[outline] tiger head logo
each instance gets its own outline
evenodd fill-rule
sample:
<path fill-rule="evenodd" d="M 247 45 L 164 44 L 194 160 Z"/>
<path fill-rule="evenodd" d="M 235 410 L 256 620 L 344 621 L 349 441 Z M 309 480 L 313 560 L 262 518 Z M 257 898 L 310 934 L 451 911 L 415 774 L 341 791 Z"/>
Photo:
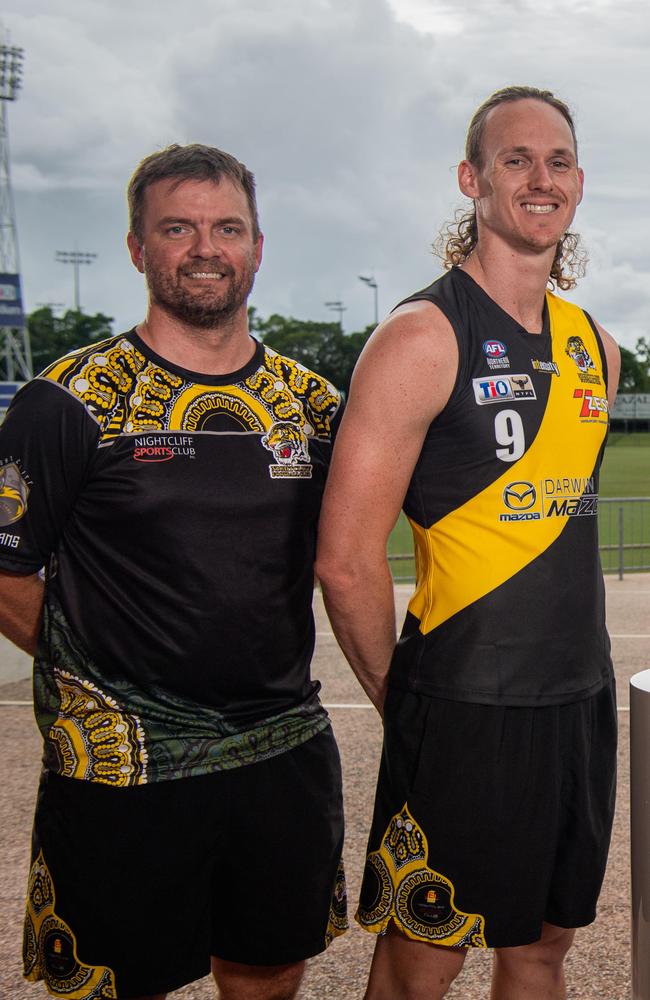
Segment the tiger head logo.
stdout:
<path fill-rule="evenodd" d="M 579 336 L 573 336 L 568 338 L 566 350 L 566 354 L 570 356 L 581 372 L 586 372 L 590 369 L 595 369 L 595 365 L 588 352 L 582 340 Z"/>
<path fill-rule="evenodd" d="M 13 462 L 0 467 L 0 526 L 7 526 L 19 520 L 26 513 L 29 488 L 25 482 L 16 463 Z"/>
<path fill-rule="evenodd" d="M 272 452 L 276 462 L 280 465 L 295 465 L 301 462 L 309 462 L 309 454 L 307 448 L 307 442 L 300 426 L 294 423 L 286 421 L 281 421 L 273 424 L 267 433 L 262 437 L 261 442 L 268 450 Z"/>

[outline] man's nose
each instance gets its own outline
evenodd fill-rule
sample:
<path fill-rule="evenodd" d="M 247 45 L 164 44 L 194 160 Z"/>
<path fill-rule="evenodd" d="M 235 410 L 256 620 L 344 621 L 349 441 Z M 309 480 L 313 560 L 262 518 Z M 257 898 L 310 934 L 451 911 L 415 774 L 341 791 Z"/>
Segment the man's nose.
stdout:
<path fill-rule="evenodd" d="M 210 227 L 198 227 L 195 232 L 191 247 L 191 252 L 193 256 L 204 258 L 209 258 L 221 255 L 221 249 L 219 243 Z"/>
<path fill-rule="evenodd" d="M 529 178 L 529 186 L 533 189 L 547 191 L 553 188 L 553 180 L 548 165 L 542 161 L 538 161 L 533 164 Z"/>

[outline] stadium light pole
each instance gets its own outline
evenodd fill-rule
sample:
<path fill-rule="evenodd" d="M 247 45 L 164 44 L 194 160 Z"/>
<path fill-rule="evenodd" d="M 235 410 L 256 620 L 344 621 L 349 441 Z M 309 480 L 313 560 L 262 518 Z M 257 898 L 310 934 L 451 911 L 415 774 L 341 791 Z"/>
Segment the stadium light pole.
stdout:
<path fill-rule="evenodd" d="M 0 25 L 0 342 L 2 346 L 4 377 L 8 382 L 18 377 L 28 381 L 33 375 L 30 343 L 23 310 L 17 232 L 14 203 L 10 174 L 10 162 L 6 107 L 8 101 L 15 101 L 22 82 L 22 65 L 24 49 L 6 44 L 6 37 Z"/>
<path fill-rule="evenodd" d="M 343 332 L 342 319 L 343 313 L 348 308 L 339 300 L 324 302 L 325 306 L 333 311 L 338 313 L 339 320 L 338 318 L 339 325 L 341 332 Z"/>
<path fill-rule="evenodd" d="M 359 275 L 358 277 L 360 281 L 364 282 L 368 287 L 374 291 L 374 325 L 378 326 L 378 284 L 374 276 L 367 276 Z"/>
<path fill-rule="evenodd" d="M 81 252 L 76 250 L 72 251 L 56 251 L 55 259 L 59 262 L 66 264 L 72 265 L 74 269 L 74 302 L 76 311 L 81 311 L 80 298 L 79 267 L 82 265 L 91 265 L 97 257 L 96 253 Z"/>

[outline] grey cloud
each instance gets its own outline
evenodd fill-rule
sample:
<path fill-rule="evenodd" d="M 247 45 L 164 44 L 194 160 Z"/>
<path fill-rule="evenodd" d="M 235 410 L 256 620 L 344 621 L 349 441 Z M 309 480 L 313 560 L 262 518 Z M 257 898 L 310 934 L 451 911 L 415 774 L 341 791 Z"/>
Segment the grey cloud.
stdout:
<path fill-rule="evenodd" d="M 270 7 L 266 0 L 196 0 L 181 13 L 176 0 L 105 1 L 47 0 L 9 0 L 4 15 L 15 43 L 26 47 L 25 88 L 9 115 L 25 284 L 30 302 L 69 297 L 65 269 L 53 264 L 53 250 L 76 241 L 101 255 L 83 277 L 86 308 L 107 311 L 124 327 L 140 318 L 144 293 L 123 249 L 125 182 L 138 159 L 171 141 L 203 141 L 223 146 L 244 160 L 256 173 L 267 249 L 253 300 L 263 315 L 274 310 L 310 318 L 330 316 L 322 303 L 340 297 L 347 303 L 346 328 L 358 328 L 372 319 L 372 297 L 356 276 L 374 266 L 383 311 L 440 271 L 428 248 L 437 229 L 461 202 L 453 169 L 462 155 L 465 124 L 476 104 L 495 88 L 518 81 L 552 88 L 575 108 L 588 192 L 577 223 L 596 244 L 591 271 L 577 297 L 603 321 L 618 318 L 627 339 L 647 331 L 650 303 L 648 250 L 639 234 L 647 230 L 647 181 L 644 95 L 648 92 L 647 48 L 650 32 L 643 2 L 573 4 L 514 2 L 420 5 L 439 12 L 440 28 L 424 34 L 400 22 L 387 0 L 292 0 Z"/>

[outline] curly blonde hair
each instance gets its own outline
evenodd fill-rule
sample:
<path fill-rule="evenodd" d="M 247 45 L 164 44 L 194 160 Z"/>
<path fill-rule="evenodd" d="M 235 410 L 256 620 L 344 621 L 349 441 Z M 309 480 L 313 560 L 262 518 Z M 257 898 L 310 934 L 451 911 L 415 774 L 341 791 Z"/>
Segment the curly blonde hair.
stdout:
<path fill-rule="evenodd" d="M 526 86 L 513 86 L 494 92 L 475 112 L 468 128 L 465 151 L 465 158 L 480 169 L 482 165 L 482 144 L 487 116 L 491 110 L 503 103 L 527 99 L 539 100 L 552 106 L 563 116 L 571 131 L 577 155 L 577 141 L 574 121 L 567 105 L 550 91 Z M 446 269 L 463 264 L 472 253 L 478 241 L 478 229 L 475 206 L 468 210 L 458 210 L 454 220 L 443 229 L 433 245 L 433 250 L 443 261 Z M 550 285 L 565 290 L 573 288 L 585 272 L 588 259 L 586 252 L 580 243 L 580 235 L 567 231 L 558 242 L 549 278 Z"/>

